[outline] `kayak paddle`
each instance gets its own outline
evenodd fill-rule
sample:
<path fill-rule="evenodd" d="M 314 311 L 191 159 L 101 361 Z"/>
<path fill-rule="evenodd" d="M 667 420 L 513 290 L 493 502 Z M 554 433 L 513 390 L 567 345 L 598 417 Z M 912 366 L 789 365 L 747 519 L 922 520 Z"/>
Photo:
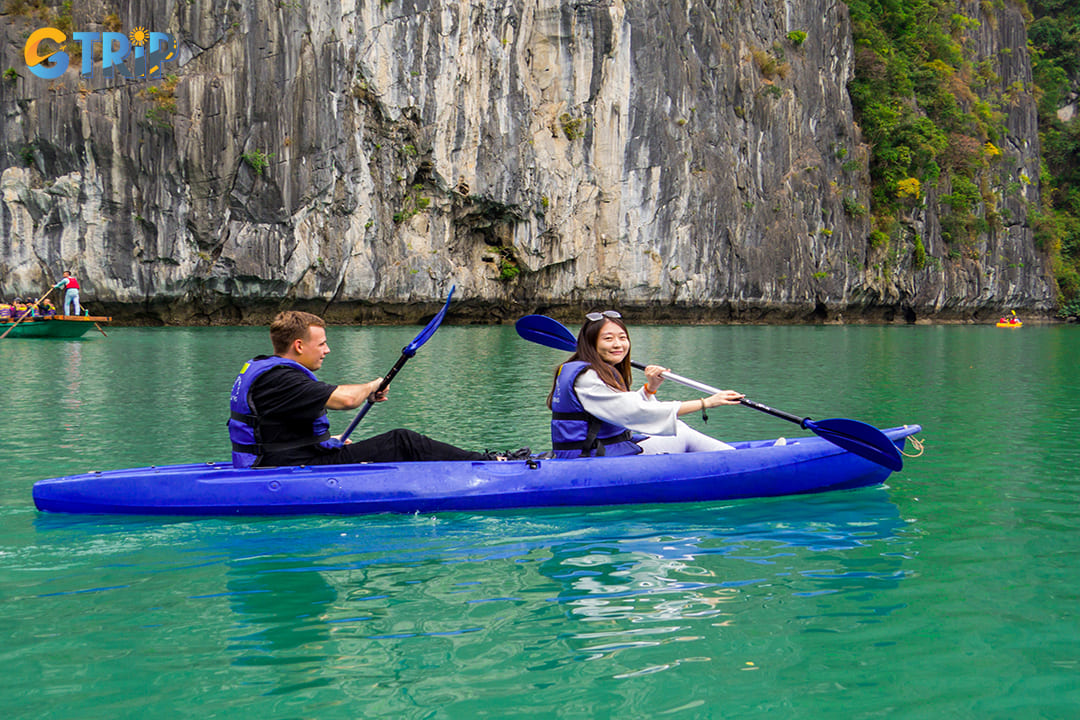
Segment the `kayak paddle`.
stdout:
<path fill-rule="evenodd" d="M 444 305 L 441 309 L 416 337 L 406 346 L 402 350 L 401 356 L 392 368 L 384 377 L 377 390 L 369 396 L 367 400 L 340 438 L 343 444 L 374 403 L 373 397 L 386 390 L 392 380 L 408 359 L 414 356 L 419 348 L 434 334 L 440 325 L 446 313 L 450 303 L 456 286 L 452 286 Z"/>
<path fill-rule="evenodd" d="M 807 417 L 801 417 L 743 398 L 740 404 L 794 423 L 834 444 L 859 456 L 895 471 L 901 471 L 903 462 L 899 450 L 883 432 L 872 425 L 851 419 L 837 418 L 815 421 Z M 516 330 L 523 339 L 549 347 L 573 353 L 577 347 L 577 338 L 570 330 L 556 320 L 540 315 L 527 315 L 517 321 Z M 666 371 L 661 377 L 711 395 L 721 391 L 716 388 Z M 647 365 L 631 360 L 632 367 L 643 369 Z"/>

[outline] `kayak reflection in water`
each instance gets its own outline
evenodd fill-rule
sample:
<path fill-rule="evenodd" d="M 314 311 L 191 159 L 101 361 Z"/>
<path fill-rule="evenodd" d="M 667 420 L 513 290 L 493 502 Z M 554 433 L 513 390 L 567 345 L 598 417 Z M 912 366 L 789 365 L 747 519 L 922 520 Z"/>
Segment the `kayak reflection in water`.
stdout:
<path fill-rule="evenodd" d="M 275 355 L 257 357 L 245 363 L 234 383 L 231 394 L 229 429 L 235 467 L 339 464 L 365 462 L 484 460 L 504 460 L 505 454 L 474 452 L 443 443 L 407 429 L 397 429 L 360 441 L 343 443 L 330 435 L 326 410 L 354 410 L 366 401 L 379 402 L 387 400 L 386 392 L 377 393 L 382 377 L 366 383 L 337 385 L 320 382 L 315 375 L 329 351 L 324 321 L 314 314 L 298 311 L 284 311 L 275 317 L 269 329 Z"/>
<path fill-rule="evenodd" d="M 700 410 L 707 421 L 706 409 L 722 405 L 738 405 L 744 394 L 731 390 L 724 390 L 703 398 L 687 401 L 657 401 L 656 394 L 668 369 L 653 364 L 645 368 L 646 384 L 636 392 L 631 390 L 630 342 L 628 330 L 617 310 L 589 313 L 577 337 L 577 351 L 557 369 L 548 403 L 552 413 L 551 431 L 554 450 L 557 457 L 611 456 L 731 450 L 732 446 L 692 429 L 677 417 Z"/>

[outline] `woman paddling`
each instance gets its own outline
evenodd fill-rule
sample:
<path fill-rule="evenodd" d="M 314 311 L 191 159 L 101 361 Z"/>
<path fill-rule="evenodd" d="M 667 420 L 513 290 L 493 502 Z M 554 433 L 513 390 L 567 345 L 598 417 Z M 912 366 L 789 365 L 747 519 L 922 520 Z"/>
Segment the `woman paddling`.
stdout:
<path fill-rule="evenodd" d="M 731 390 L 724 390 L 709 396 L 689 401 L 658 401 L 655 397 L 667 369 L 653 364 L 645 368 L 646 384 L 636 392 L 631 390 L 630 341 L 628 331 L 618 311 L 589 312 L 577 338 L 577 351 L 557 370 L 548 403 L 552 412 L 551 433 L 556 457 L 609 456 L 731 450 L 731 446 L 690 428 L 678 416 L 722 405 L 737 405 L 744 395 Z"/>

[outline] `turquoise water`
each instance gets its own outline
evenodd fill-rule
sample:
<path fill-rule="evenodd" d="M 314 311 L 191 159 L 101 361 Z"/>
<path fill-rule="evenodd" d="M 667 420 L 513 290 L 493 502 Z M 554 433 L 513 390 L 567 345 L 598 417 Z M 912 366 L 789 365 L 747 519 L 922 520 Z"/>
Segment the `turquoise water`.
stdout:
<path fill-rule="evenodd" d="M 1080 470 L 1080 327 L 721 327 L 633 327 L 636 359 L 660 361 L 683 374 L 796 414 L 861 419 L 882 427 L 920 422 L 926 451 L 882 487 L 793 498 L 716 503 L 403 516 L 204 519 L 43 515 L 34 510 L 30 488 L 36 479 L 87 470 L 227 458 L 224 424 L 229 385 L 243 360 L 268 348 L 265 330 L 254 328 L 115 328 L 81 341 L 0 341 L 2 436 L 0 449 L 0 718 L 470 718 L 475 717 L 656 718 L 1072 718 L 1080 712 Z M 510 327 L 444 327 L 402 371 L 391 387 L 391 401 L 375 407 L 356 430 L 361 436 L 404 425 L 470 448 L 544 447 L 547 429 L 542 403 L 561 353 L 523 342 Z M 365 381 L 387 370 L 419 328 L 330 328 L 331 353 L 320 375 L 331 382 Z M 798 427 L 745 408 L 725 408 L 694 425 L 729 440 L 798 435 Z M 661 397 L 686 398 L 689 392 L 668 383 Z M 342 431 L 352 414 L 337 413 L 333 429 Z"/>

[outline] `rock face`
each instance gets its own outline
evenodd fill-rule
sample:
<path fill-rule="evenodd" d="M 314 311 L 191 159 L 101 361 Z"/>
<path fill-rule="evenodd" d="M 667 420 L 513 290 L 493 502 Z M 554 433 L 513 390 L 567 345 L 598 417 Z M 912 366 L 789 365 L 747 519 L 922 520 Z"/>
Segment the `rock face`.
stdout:
<path fill-rule="evenodd" d="M 164 81 L 79 78 L 78 61 L 56 82 L 35 78 L 21 59 L 26 35 L 49 22 L 25 15 L 5 17 L 3 44 L 20 77 L 0 80 L 3 119 L 0 224 L 0 296 L 35 295 L 66 268 L 81 278 L 84 296 L 131 322 L 258 323 L 280 307 L 305 307 L 336 321 L 412 320 L 433 309 L 455 282 L 458 317 L 511 318 L 531 310 L 578 313 L 583 305 L 628 308 L 644 318 L 752 321 L 968 319 L 1008 306 L 1043 313 L 1053 305 L 1055 288 L 1025 219 L 1038 202 L 1038 144 L 1034 103 L 1024 91 L 1007 110 L 1009 135 L 1002 149 L 1013 176 L 1030 180 L 978 246 L 957 257 L 944 246 L 932 208 L 915 217 L 932 262 L 917 270 L 902 248 L 883 255 L 870 247 L 868 148 L 862 143 L 846 90 L 854 62 L 847 6 L 831 0 L 561 0 L 359 0 L 345 3 L 207 0 L 199 3 L 124 0 L 115 11 L 125 32 L 138 25 L 177 38 L 179 59 L 166 63 Z M 1031 81 L 1023 20 L 1010 5 L 970 32 L 980 54 L 995 60 L 1002 88 Z M 109 9 L 92 3 L 74 15 L 74 30 L 102 31 Z"/>

